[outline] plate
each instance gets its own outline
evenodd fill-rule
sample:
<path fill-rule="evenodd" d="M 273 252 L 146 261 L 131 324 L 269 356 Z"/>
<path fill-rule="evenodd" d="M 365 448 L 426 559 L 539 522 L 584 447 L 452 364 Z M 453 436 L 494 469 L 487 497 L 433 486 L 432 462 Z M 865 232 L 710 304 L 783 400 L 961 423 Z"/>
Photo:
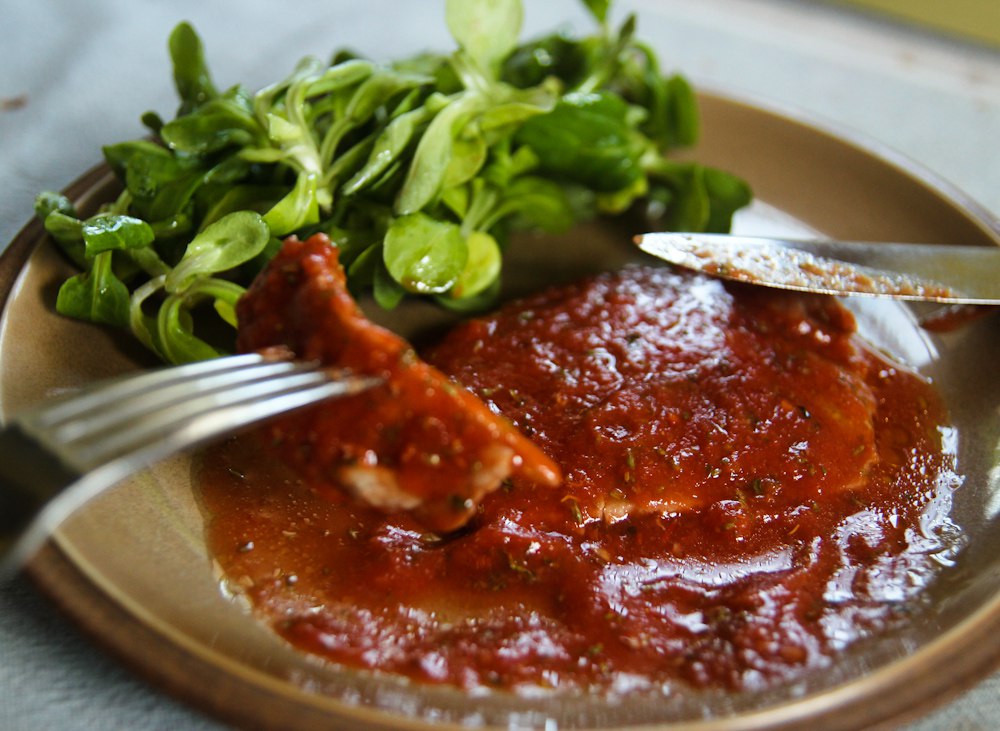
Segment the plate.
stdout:
<path fill-rule="evenodd" d="M 965 531 L 967 547 L 930 590 L 932 609 L 904 629 L 849 648 L 835 668 L 762 693 L 676 693 L 624 702 L 565 696 L 522 698 L 503 694 L 467 695 L 456 690 L 416 685 L 394 678 L 338 669 L 294 651 L 253 620 L 237 600 L 227 596 L 203 539 L 203 517 L 191 487 L 189 459 L 181 457 L 158 465 L 90 503 L 64 525 L 30 565 L 31 575 L 58 604 L 127 664 L 160 687 L 232 723 L 259 728 L 560 728 L 683 727 L 687 729 L 821 728 L 846 729 L 909 716 L 953 696 L 993 668 L 1000 657 L 1000 402 L 998 317 L 992 314 L 957 332 L 935 337 L 919 328 L 914 307 L 889 301 L 851 300 L 865 338 L 935 381 L 951 411 L 964 485 L 956 492 L 952 515 Z M 730 96 L 705 92 L 701 97 L 704 133 L 694 158 L 745 175 L 759 200 L 735 221 L 738 232 L 1000 246 L 1000 225 L 959 194 L 914 166 L 868 144 Z M 16 238 L 0 260 L 0 413 L 7 415 L 42 398 L 92 380 L 154 363 L 140 348 L 103 329 L 62 319 L 52 311 L 56 288 L 70 269 L 47 243 L 40 225 L 33 221 Z M 527 290 L 594 269 L 617 267 L 635 255 L 621 227 L 597 225 L 547 243 L 542 267 L 535 242 L 521 242 L 511 253 L 534 262 L 514 289 Z M 85 212 L 111 196 L 116 184 L 106 168 L 97 166 L 66 191 Z M 393 324 L 411 334 L 427 324 L 420 309 Z"/>

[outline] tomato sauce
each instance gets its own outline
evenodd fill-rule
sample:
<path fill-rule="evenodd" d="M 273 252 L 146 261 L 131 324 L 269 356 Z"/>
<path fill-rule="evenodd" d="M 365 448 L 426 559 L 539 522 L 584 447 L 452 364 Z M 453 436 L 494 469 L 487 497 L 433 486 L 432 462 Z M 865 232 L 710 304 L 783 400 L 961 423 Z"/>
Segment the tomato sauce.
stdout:
<path fill-rule="evenodd" d="M 238 348 L 245 351 L 272 351 L 378 378 L 379 385 L 352 397 L 340 399 L 333 408 L 317 408 L 289 415 L 268 425 L 269 438 L 279 455 L 316 484 L 335 492 L 346 491 L 386 512 L 408 511 L 430 530 L 449 532 L 461 527 L 473 516 L 483 496 L 498 489 L 506 478 L 516 475 L 540 485 L 559 485 L 560 469 L 537 446 L 468 391 L 455 385 L 444 373 L 417 357 L 406 340 L 366 319 L 348 289 L 338 250 L 323 233 L 303 241 L 291 236 L 238 303 Z"/>
<path fill-rule="evenodd" d="M 471 689 L 564 689 L 612 694 L 660 690 L 665 686 L 740 689 L 764 688 L 828 665 L 851 643 L 907 620 L 938 565 L 934 555 L 952 549 L 947 507 L 958 477 L 942 436 L 949 432 L 944 411 L 927 381 L 866 349 L 855 336 L 852 318 L 835 300 L 747 288 L 659 267 L 626 269 L 548 291 L 460 325 L 421 355 L 507 419 L 562 468 L 563 483 L 556 489 L 516 474 L 481 502 L 465 527 L 450 533 L 431 532 L 410 513 L 385 514 L 304 477 L 264 451 L 252 436 L 235 439 L 204 457 L 200 479 L 209 542 L 230 586 L 247 597 L 256 614 L 296 647 L 337 663 Z"/>

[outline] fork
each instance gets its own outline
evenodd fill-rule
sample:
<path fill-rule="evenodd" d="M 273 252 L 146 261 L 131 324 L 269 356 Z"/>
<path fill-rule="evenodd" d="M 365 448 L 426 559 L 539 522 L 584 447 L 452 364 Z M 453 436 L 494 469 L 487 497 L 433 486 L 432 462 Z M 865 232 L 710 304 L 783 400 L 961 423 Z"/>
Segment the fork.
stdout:
<path fill-rule="evenodd" d="M 257 354 L 246 354 L 151 371 L 103 382 L 17 415 L 0 433 L 0 574 L 10 574 L 35 552 L 62 520 L 94 496 L 151 463 L 277 415 L 329 398 L 360 393 L 381 380 Z"/>

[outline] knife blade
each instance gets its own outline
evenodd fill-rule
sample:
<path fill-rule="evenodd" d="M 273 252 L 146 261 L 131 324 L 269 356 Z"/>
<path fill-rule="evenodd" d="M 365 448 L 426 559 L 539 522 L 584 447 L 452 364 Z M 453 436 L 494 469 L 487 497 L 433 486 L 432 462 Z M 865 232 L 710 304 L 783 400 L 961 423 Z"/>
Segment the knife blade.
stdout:
<path fill-rule="evenodd" d="M 634 238 L 643 251 L 673 264 L 723 278 L 773 287 L 838 295 L 865 295 L 960 304 L 1000 304 L 1000 247 L 794 239 L 694 233 L 648 233 Z"/>

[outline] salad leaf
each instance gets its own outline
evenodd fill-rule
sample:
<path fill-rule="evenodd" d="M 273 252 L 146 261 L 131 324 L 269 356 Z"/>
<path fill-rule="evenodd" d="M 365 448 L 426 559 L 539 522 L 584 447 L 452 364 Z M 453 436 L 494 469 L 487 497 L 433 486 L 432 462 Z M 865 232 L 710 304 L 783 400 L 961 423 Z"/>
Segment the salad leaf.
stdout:
<path fill-rule="evenodd" d="M 638 19 L 629 15 L 617 29 L 609 26 L 611 0 L 582 0 L 597 26 L 594 34 L 575 37 L 559 32 L 521 42 L 521 0 L 443 0 L 444 18 L 456 44 L 450 52 L 421 54 L 382 63 L 337 50 L 328 61 L 305 57 L 284 77 L 253 93 L 237 83 L 221 90 L 212 79 L 201 40 L 190 23 L 179 23 L 167 41 L 180 105 L 171 119 L 149 111 L 141 118 L 154 137 L 108 145 L 103 155 L 122 185 L 122 194 L 86 219 L 62 195 L 42 193 L 34 206 L 51 238 L 81 271 L 62 286 L 56 308 L 71 317 L 128 328 L 138 340 L 167 361 L 181 362 L 223 353 L 232 345 L 236 301 L 287 236 L 326 232 L 339 250 L 352 292 L 371 291 L 380 307 L 393 308 L 405 297 L 425 297 L 454 312 L 473 312 L 493 304 L 499 291 L 504 251 L 513 233 L 523 230 L 561 231 L 588 217 L 644 210 L 650 227 L 718 231 L 728 229 L 733 213 L 751 200 L 751 190 L 739 177 L 672 154 L 698 140 L 699 122 L 696 93 L 682 76 L 663 73 L 653 50 L 638 38 Z"/>
<path fill-rule="evenodd" d="M 353 195 L 373 185 L 401 156 L 420 128 L 431 116 L 429 110 L 424 106 L 396 116 L 379 134 L 374 143 L 367 162 L 343 187 L 342 192 L 347 195 Z"/>
<path fill-rule="evenodd" d="M 589 10 L 598 22 L 605 23 L 607 19 L 607 15 L 610 7 L 610 0 L 584 0 L 584 3 Z"/>
<path fill-rule="evenodd" d="M 75 217 L 76 213 L 75 208 L 71 201 L 63 194 L 52 192 L 44 192 L 36 196 L 34 207 L 35 213 L 41 220 L 45 221 L 48 215 L 55 212 L 68 216 Z"/>
<path fill-rule="evenodd" d="M 264 133 L 254 115 L 249 97 L 238 87 L 224 95 L 208 100 L 195 111 L 164 124 L 159 131 L 160 138 L 172 149 L 182 153 L 205 155 L 230 146 L 249 146 L 258 144 L 264 139 Z"/>
<path fill-rule="evenodd" d="M 464 271 L 468 254 L 466 243 L 457 224 L 439 221 L 420 213 L 414 213 L 395 219 L 386 234 L 384 248 L 384 261 L 389 274 L 407 291 L 426 294 L 446 292 L 453 286 Z"/>
<path fill-rule="evenodd" d="M 169 47 L 174 69 L 174 81 L 177 92 L 181 100 L 181 114 L 201 105 L 206 101 L 215 97 L 217 93 L 206 64 L 201 40 L 190 24 L 183 22 L 177 25 L 169 37 Z"/>
<path fill-rule="evenodd" d="M 483 231 L 472 231 L 466 240 L 467 258 L 465 266 L 450 291 L 451 295 L 458 299 L 476 296 L 488 288 L 496 279 L 500 272 L 502 255 L 498 243 L 491 235 Z"/>
<path fill-rule="evenodd" d="M 165 279 L 164 286 L 167 291 L 173 293 L 185 290 L 191 282 L 200 277 L 230 270 L 252 259 L 263 250 L 271 237 L 269 229 L 260 215 L 251 211 L 239 211 L 230 214 L 211 224 L 196 236 L 187 247 L 182 258 Z"/>
<path fill-rule="evenodd" d="M 483 94 L 470 94 L 452 102 L 437 114 L 424 133 L 417 147 L 406 178 L 396 200 L 396 212 L 401 215 L 411 214 L 419 211 L 431 202 L 440 190 L 450 162 L 457 134 L 476 114 L 486 108 L 488 101 Z"/>
<path fill-rule="evenodd" d="M 523 18 L 523 10 L 520 0 L 446 0 L 446 16 L 449 29 L 463 51 L 469 55 L 481 70 L 495 74 L 501 62 L 517 45 Z"/>
<path fill-rule="evenodd" d="M 136 218 L 122 215 L 103 214 L 93 217 L 82 224 L 81 231 L 84 242 L 86 257 L 93 257 L 102 252 L 147 247 L 155 238 L 152 227 L 146 222 Z"/>
<path fill-rule="evenodd" d="M 619 96 L 606 93 L 574 93 L 566 95 L 550 113 L 526 120 L 515 140 L 531 147 L 539 159 L 541 170 L 557 178 L 574 180 L 598 191 L 611 191 L 629 187 L 643 174 L 639 162 L 647 142 L 634 131 L 627 118 L 628 106 Z"/>
<path fill-rule="evenodd" d="M 59 313 L 88 321 L 122 327 L 128 326 L 129 310 L 129 293 L 127 287 L 115 275 L 112 269 L 112 251 L 106 251 L 96 255 L 89 271 L 77 275 L 69 279 L 60 287 L 55 307 Z"/>
<path fill-rule="evenodd" d="M 183 294 L 171 295 L 165 299 L 157 319 L 157 342 L 165 359 L 178 364 L 214 358 L 221 355 L 221 352 L 194 334 L 194 320 L 191 314 L 191 309 L 198 301 L 199 290 L 192 290 Z"/>

